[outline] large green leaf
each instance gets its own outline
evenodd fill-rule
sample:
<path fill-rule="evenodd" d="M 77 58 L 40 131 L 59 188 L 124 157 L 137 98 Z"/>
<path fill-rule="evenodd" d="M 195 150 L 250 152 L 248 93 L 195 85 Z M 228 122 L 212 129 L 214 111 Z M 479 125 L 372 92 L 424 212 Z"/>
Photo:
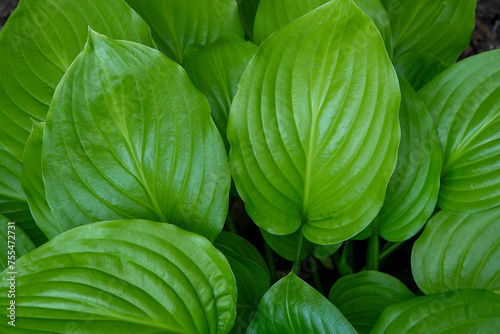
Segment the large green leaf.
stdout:
<path fill-rule="evenodd" d="M 330 334 L 337 333 L 347 334 L 356 332 L 353 328 L 337 308 L 318 292 L 291 272 L 289 275 L 279 281 L 267 292 L 259 305 L 257 313 L 247 332 L 249 334 L 277 334 L 292 333 L 317 334 L 326 333 Z"/>
<path fill-rule="evenodd" d="M 500 66 L 500 49 L 478 55 L 459 62 L 444 72 L 418 92 L 426 104 L 435 123 L 444 154 L 440 193 L 438 203 L 441 208 L 454 212 L 473 212 L 482 211 L 500 205 Z"/>
<path fill-rule="evenodd" d="M 434 211 L 438 196 L 442 159 L 441 148 L 432 119 L 420 97 L 406 81 L 401 78 L 400 83 L 402 98 L 399 115 L 399 121 L 401 128 L 401 140 L 399 148 L 397 165 L 388 185 L 385 201 L 375 221 L 378 232 L 384 239 L 394 242 L 408 239 L 418 233 Z"/>
<path fill-rule="evenodd" d="M 170 58 L 182 64 L 185 47 L 191 44 L 206 44 L 214 41 L 221 35 L 225 33 L 234 33 L 244 38 L 244 31 L 239 18 L 237 2 L 233 0 L 192 0 L 188 1 L 168 0 L 126 0 L 128 4 L 142 16 L 151 27 L 153 35 L 159 49 Z"/>
<path fill-rule="evenodd" d="M 253 43 L 245 41 L 239 36 L 231 34 L 227 34 L 222 36 L 214 42 L 208 45 L 191 45 L 187 47 L 184 57 L 183 67 L 189 75 L 195 86 L 205 94 L 211 107 L 213 119 L 226 145 L 227 152 L 229 150 L 229 146 L 226 133 L 228 117 L 232 101 L 238 89 L 238 83 L 244 70 L 257 50 L 257 48 Z"/>
<path fill-rule="evenodd" d="M 82 333 L 226 333 L 234 323 L 236 306 L 236 282 L 226 259 L 207 239 L 169 224 L 139 220 L 102 222 L 76 228 L 57 237 L 23 257 L 16 263 L 16 332 L 4 320 L 0 324 L 1 333 L 67 333 L 77 330 Z M 3 272 L 0 286 L 0 299 L 2 319 L 7 313 L 8 272 Z"/>
<path fill-rule="evenodd" d="M 435 295 L 416 297 L 400 303 L 389 306 L 383 313 L 371 333 L 375 334 L 384 333 L 388 334 L 397 333 L 413 334 L 422 333 L 430 334 L 455 333 L 470 333 L 493 334 L 497 333 L 500 326 L 500 296 L 484 290 L 464 289 Z"/>
<path fill-rule="evenodd" d="M 210 116 L 210 109 L 206 99 L 193 85 L 183 69 L 158 51 L 133 42 L 111 40 L 92 31 L 84 51 L 75 61 L 63 78 L 55 93 L 45 128 L 42 164 L 48 202 L 60 230 L 67 230 L 75 226 L 97 221 L 136 218 L 168 222 L 203 235 L 212 240 L 219 234 L 223 226 L 227 211 L 230 176 L 223 142 Z"/>
<path fill-rule="evenodd" d="M 23 169 L 21 177 L 21 185 L 28 201 L 31 213 L 37 225 L 48 238 L 53 238 L 65 230 L 60 230 L 55 222 L 46 199 L 45 188 L 42 173 L 42 158 L 43 136 L 45 123 L 41 123 L 33 121 L 33 129 L 29 138 L 26 144 L 23 162 Z"/>
<path fill-rule="evenodd" d="M 242 333 L 246 331 L 255 314 L 260 301 L 270 286 L 270 278 L 269 271 L 264 260 L 258 251 L 249 242 L 235 234 L 223 231 L 215 241 L 214 246 L 225 255 L 235 276 L 238 294 L 237 303 L 237 317 L 231 333 Z"/>
<path fill-rule="evenodd" d="M 260 230 L 265 240 L 274 251 L 280 256 L 290 261 L 294 261 L 295 259 L 299 242 L 299 238 L 302 237 L 300 230 L 288 235 L 275 235 L 267 232 L 263 229 Z M 300 259 L 304 259 L 308 256 L 313 256 L 316 258 L 321 259 L 329 256 L 335 253 L 341 246 L 342 242 L 329 245 L 321 245 L 315 244 L 307 240 L 303 240 L 302 242 Z"/>
<path fill-rule="evenodd" d="M 376 271 L 366 271 L 341 277 L 333 286 L 329 294 L 329 300 L 336 306 L 359 333 L 368 333 L 373 327 L 385 308 L 393 304 L 407 300 L 415 296 L 401 281 L 389 275 Z"/>
<path fill-rule="evenodd" d="M 338 0 L 329 3 L 301 17 L 280 30 L 264 42 L 244 72 L 231 108 L 228 129 L 228 139 L 231 145 L 230 160 L 236 186 L 249 214 L 258 226 L 273 234 L 290 234 L 302 227 L 303 234 L 309 241 L 319 244 L 333 244 L 347 239 L 358 233 L 372 221 L 382 205 L 388 180 L 395 167 L 399 140 L 399 126 L 397 118 L 400 96 L 397 78 L 380 36 L 373 38 L 367 31 L 375 31 L 376 27 L 362 11 L 350 0 Z"/>
<path fill-rule="evenodd" d="M 35 245 L 21 228 L 15 224 L 9 224 L 9 219 L 1 215 L 0 216 L 0 251 L 2 255 L 0 258 L 0 271 L 2 271 L 8 267 L 9 268 L 8 272 L 16 272 L 15 267 L 10 267 L 11 263 L 7 262 L 10 261 L 14 262 L 27 253 L 35 249 Z"/>
<path fill-rule="evenodd" d="M 394 55 L 395 59 L 406 53 L 427 53 L 435 56 L 445 64 L 449 66 L 455 62 L 464 49 L 468 46 L 475 23 L 475 14 L 476 0 L 421 0 L 417 1 L 411 0 L 382 0 L 388 14 L 392 30 Z M 415 67 L 419 64 L 417 60 Z"/>
<path fill-rule="evenodd" d="M 30 133 L 32 125 L 30 118 L 41 121 L 45 119 L 56 86 L 69 66 L 84 46 L 89 26 L 113 38 L 130 40 L 153 46 L 150 30 L 146 23 L 121 0 L 92 0 L 80 1 L 58 0 L 23 0 L 16 9 L 0 32 L 0 102 L 0 143 L 19 160 L 23 158 L 24 146 Z"/>
<path fill-rule="evenodd" d="M 442 211 L 435 215 L 428 223 L 423 233 L 414 244 L 412 254 L 412 272 L 416 283 L 424 293 L 430 294 L 462 288 L 478 288 L 487 289 L 500 294 L 500 208 L 495 208 L 484 212 L 471 214 L 463 214 L 457 215 Z"/>
<path fill-rule="evenodd" d="M 259 45 L 272 34 L 289 23 L 322 5 L 330 0 L 260 0 L 255 20 L 254 31 L 254 42 Z M 392 40 L 389 20 L 387 14 L 379 0 L 354 0 L 355 4 L 368 15 L 375 24 L 382 35 L 388 50 L 392 52 L 391 48 Z M 369 29 L 363 32 L 369 34 L 373 37 L 378 34 L 376 30 Z"/>

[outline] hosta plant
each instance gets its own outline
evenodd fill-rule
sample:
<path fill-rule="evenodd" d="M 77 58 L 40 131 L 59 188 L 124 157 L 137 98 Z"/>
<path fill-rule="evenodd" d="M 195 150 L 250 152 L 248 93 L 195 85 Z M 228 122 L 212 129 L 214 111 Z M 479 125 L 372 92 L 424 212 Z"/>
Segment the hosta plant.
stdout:
<path fill-rule="evenodd" d="M 1 233 L 0 333 L 497 333 L 500 328 L 500 50 L 494 50 L 454 63 L 468 44 L 474 24 L 475 0 L 207 0 L 185 1 L 161 0 L 22 0 L 0 33 L 0 228 Z"/>

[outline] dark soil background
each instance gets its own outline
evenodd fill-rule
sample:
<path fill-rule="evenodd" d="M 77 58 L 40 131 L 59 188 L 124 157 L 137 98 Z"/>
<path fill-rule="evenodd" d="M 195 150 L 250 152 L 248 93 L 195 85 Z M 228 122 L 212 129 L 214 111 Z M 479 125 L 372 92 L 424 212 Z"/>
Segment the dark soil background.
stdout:
<path fill-rule="evenodd" d="M 500 49 L 500 0 L 479 0 L 477 7 L 476 24 L 469 47 L 465 50 L 460 59 L 466 58 L 475 54 L 495 49 Z M 416 236 L 403 244 L 401 248 L 380 264 L 380 270 L 398 278 L 412 290 L 418 293 L 418 289 L 413 280 L 409 266 L 412 246 Z M 239 234 L 249 240 L 264 254 L 264 243 L 258 229 L 245 212 L 244 205 L 241 199 L 232 198 L 230 202 L 230 211 Z M 319 263 L 314 261 L 322 281 L 320 285 L 327 295 L 331 286 L 338 278 L 338 272 L 330 269 L 334 266 L 331 257 Z M 0 30 L 9 16 L 18 4 L 19 0 L 0 0 Z M 276 270 L 279 278 L 290 270 L 291 263 L 271 253 L 275 260 Z M 355 263 L 363 262 L 366 252 L 366 241 L 355 241 L 354 252 Z M 313 284 L 314 279 L 310 276 L 314 270 L 309 262 L 304 261 L 301 272 L 302 278 Z M 353 268 L 357 271 L 363 268 Z M 342 253 L 341 249 L 336 253 Z M 380 241 L 382 247 L 384 242 Z"/>

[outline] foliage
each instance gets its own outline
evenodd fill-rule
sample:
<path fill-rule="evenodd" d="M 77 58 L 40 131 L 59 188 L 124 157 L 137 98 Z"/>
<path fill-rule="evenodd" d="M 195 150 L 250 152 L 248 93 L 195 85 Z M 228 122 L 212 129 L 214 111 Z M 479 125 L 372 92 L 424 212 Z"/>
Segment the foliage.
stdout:
<path fill-rule="evenodd" d="M 500 51 L 494 50 L 454 63 L 469 42 L 474 23 L 475 0 L 215 0 L 178 1 L 168 0 L 22 0 L 0 33 L 0 241 L 2 269 L 0 287 L 1 333 L 497 333 L 500 323 Z"/>

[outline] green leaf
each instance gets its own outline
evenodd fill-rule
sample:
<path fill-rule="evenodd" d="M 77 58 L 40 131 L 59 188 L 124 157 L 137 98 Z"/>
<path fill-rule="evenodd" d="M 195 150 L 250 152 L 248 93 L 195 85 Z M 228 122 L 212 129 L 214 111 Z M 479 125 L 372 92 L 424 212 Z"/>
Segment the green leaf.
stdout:
<path fill-rule="evenodd" d="M 280 256 L 290 261 L 294 261 L 296 256 L 298 245 L 298 241 L 301 234 L 300 230 L 288 235 L 276 235 L 269 233 L 262 229 L 260 230 L 265 240 L 274 251 Z M 314 256 L 315 258 L 322 259 L 335 253 L 341 246 L 343 242 L 329 245 L 320 245 L 312 243 L 307 240 L 303 240 L 300 260 L 304 259 L 308 256 Z"/>
<path fill-rule="evenodd" d="M 80 227 L 64 233 L 23 257 L 16 263 L 16 329 L 28 333 L 66 333 L 76 331 L 86 333 L 226 333 L 231 327 L 235 319 L 236 297 L 236 283 L 227 261 L 205 238 L 183 230 L 173 225 L 140 220 L 103 222 Z M 0 286 L 1 314 L 7 314 L 8 272 L 3 272 Z M 3 333 L 12 327 L 1 321 L 0 328 Z"/>
<path fill-rule="evenodd" d="M 48 238 L 52 238 L 63 232 L 55 222 L 46 198 L 45 189 L 42 173 L 42 154 L 43 136 L 45 123 L 41 123 L 33 121 L 33 129 L 29 138 L 26 144 L 23 162 L 23 170 L 21 176 L 21 185 L 29 203 L 30 211 L 37 225 Z"/>
<path fill-rule="evenodd" d="M 436 56 L 426 53 L 413 53 L 405 53 L 393 61 L 394 66 L 398 73 L 407 80 L 416 91 L 420 90 L 423 87 L 444 70 L 448 67 L 440 61 Z"/>
<path fill-rule="evenodd" d="M 191 45 L 187 47 L 184 57 L 183 67 L 187 72 L 196 87 L 206 95 L 212 111 L 212 117 L 225 143 L 227 152 L 229 152 L 229 146 L 226 133 L 228 117 L 232 101 L 238 89 L 238 83 L 244 70 L 255 53 L 257 48 L 253 43 L 245 41 L 237 35 L 227 34 L 222 36 L 214 42 L 206 46 L 200 45 Z"/>
<path fill-rule="evenodd" d="M 338 0 L 329 3 L 296 20 L 277 32 L 263 43 L 244 72 L 231 108 L 228 129 L 228 139 L 231 145 L 230 162 L 236 186 L 250 216 L 259 227 L 273 234 L 283 235 L 295 232 L 302 226 L 302 232 L 309 241 L 319 244 L 333 244 L 348 239 L 362 230 L 373 220 L 382 205 L 387 184 L 396 164 L 399 129 L 397 115 L 400 99 L 399 84 L 381 38 L 371 38 L 367 31 L 376 32 L 376 27 L 351 0 Z"/>
<path fill-rule="evenodd" d="M 376 271 L 366 271 L 341 277 L 333 286 L 329 295 L 329 300 L 336 306 L 359 333 L 368 333 L 373 327 L 385 308 L 393 304 L 407 300 L 415 296 L 401 281 L 389 275 Z"/>
<path fill-rule="evenodd" d="M 328 0 L 261 0 L 256 15 L 254 29 L 254 42 L 259 45 L 272 34 L 289 23 L 330 1 Z M 386 12 L 379 0 L 355 0 L 354 2 L 375 24 L 377 28 L 381 33 L 390 53 L 392 53 L 390 23 Z M 378 35 L 376 31 L 370 29 L 364 32 L 371 35 Z"/>
<path fill-rule="evenodd" d="M 0 258 L 0 271 L 2 271 L 8 267 L 8 260 L 15 262 L 24 255 L 35 249 L 35 245 L 21 228 L 15 224 L 9 224 L 9 219 L 1 215 L 0 216 L 0 251 L 2 255 Z M 15 272 L 15 268 L 11 268 L 8 272 Z M 15 255 L 14 258 L 10 256 Z"/>
<path fill-rule="evenodd" d="M 60 230 L 67 230 L 76 226 L 97 221 L 136 218 L 168 222 L 203 235 L 212 240 L 220 233 L 226 217 L 230 179 L 226 153 L 220 136 L 210 116 L 210 109 L 206 99 L 193 85 L 182 68 L 155 50 L 133 42 L 111 40 L 92 31 L 84 51 L 75 61 L 63 78 L 55 93 L 45 127 L 42 166 L 48 202 Z"/>
<path fill-rule="evenodd" d="M 268 268 L 259 252 L 249 242 L 235 234 L 223 231 L 215 241 L 214 246 L 225 255 L 235 276 L 238 294 L 237 313 L 235 324 L 230 333 L 242 333 L 246 330 L 255 314 L 260 301 L 270 286 L 270 277 Z"/>
<path fill-rule="evenodd" d="M 418 92 L 426 104 L 436 125 L 437 132 L 443 148 L 443 165 L 438 205 L 443 209 L 453 212 L 476 212 L 485 210 L 499 205 L 500 201 L 500 64 L 500 50 L 494 50 L 466 59 L 449 68 Z"/>
<path fill-rule="evenodd" d="M 32 127 L 31 119 L 44 122 L 57 84 L 74 59 L 81 51 L 85 43 L 89 26 L 113 38 L 131 40 L 150 46 L 154 46 L 149 28 L 142 19 L 121 0 L 89 0 L 76 2 L 67 0 L 23 0 L 16 9 L 0 32 L 0 115 L 0 142 L 16 158 L 21 161 L 23 157 L 24 147 Z"/>
<path fill-rule="evenodd" d="M 411 264 L 413 276 L 418 286 L 424 293 L 429 294 L 463 288 L 476 288 L 487 289 L 500 294 L 500 261 L 500 207 L 479 213 L 458 215 L 442 211 L 436 214 L 428 223 L 422 235 L 418 238 L 413 247 Z"/>
<path fill-rule="evenodd" d="M 126 0 L 126 2 L 140 14 L 150 26 L 152 30 L 153 37 L 159 48 L 165 55 L 179 63 L 183 62 L 184 49 L 191 44 L 206 44 L 214 41 L 221 35 L 225 33 L 234 33 L 244 38 L 244 31 L 239 18 L 237 2 L 233 0 L 194 0 L 188 1 L 166 0 Z"/>
<path fill-rule="evenodd" d="M 385 239 L 394 242 L 405 240 L 419 232 L 434 210 L 438 196 L 442 159 L 441 148 L 432 119 L 421 99 L 409 84 L 401 77 L 400 82 L 402 97 L 399 115 L 399 121 L 401 128 L 401 140 L 398 153 L 398 160 L 396 168 L 389 182 L 384 204 L 375 221 L 380 235 Z"/>
<path fill-rule="evenodd" d="M 457 0 L 453 1 L 443 0 L 422 0 L 416 1 L 382 0 L 389 17 L 393 38 L 394 60 L 405 53 L 427 53 L 435 56 L 445 64 L 449 66 L 455 62 L 464 49 L 468 46 L 475 23 L 475 14 L 476 0 Z"/>
<path fill-rule="evenodd" d="M 241 22 L 243 26 L 246 36 L 251 40 L 253 40 L 253 33 L 254 25 L 256 14 L 260 0 L 237 0 Z"/>
<path fill-rule="evenodd" d="M 439 333 L 497 333 L 500 323 L 500 296 L 484 290 L 465 289 L 435 295 L 416 297 L 400 303 L 389 306 L 385 310 L 374 328 L 370 333 L 374 334 L 385 333 L 404 333 L 411 334 L 424 333 L 428 334 Z"/>
<path fill-rule="evenodd" d="M 350 333 L 357 333 L 337 308 L 318 292 L 291 272 L 290 274 L 276 283 L 265 295 L 260 304 L 256 315 L 247 332 L 248 334 L 261 333 L 272 334 L 295 333 L 313 334 L 328 333 L 328 334 L 339 333 L 345 334 Z"/>

